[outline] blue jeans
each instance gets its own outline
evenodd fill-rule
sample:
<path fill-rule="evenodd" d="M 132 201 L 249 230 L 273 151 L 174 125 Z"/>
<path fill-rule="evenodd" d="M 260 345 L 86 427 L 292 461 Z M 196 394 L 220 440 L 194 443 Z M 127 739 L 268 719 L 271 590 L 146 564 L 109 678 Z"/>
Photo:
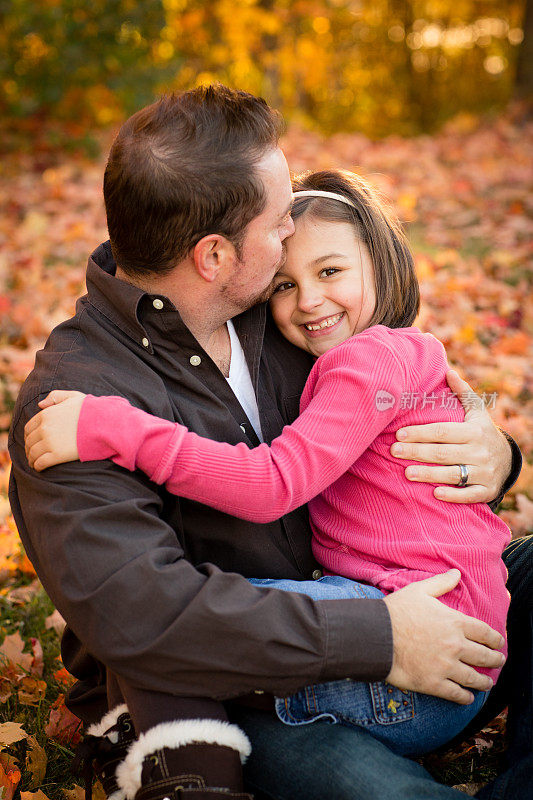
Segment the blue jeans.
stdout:
<path fill-rule="evenodd" d="M 244 730 L 252 744 L 252 751 L 243 768 L 245 789 L 253 794 L 255 800 L 465 800 L 465 794 L 449 787 L 436 783 L 429 773 L 417 762 L 395 754 L 387 747 L 361 728 L 332 725 L 322 719 L 309 726 L 286 726 L 271 713 L 233 705 L 229 711 L 230 720 Z M 527 795 L 507 795 L 504 800 L 526 800 Z"/>
<path fill-rule="evenodd" d="M 320 720 L 365 730 L 399 755 L 419 756 L 436 749 L 458 735 L 478 713 L 487 698 L 487 692 L 474 691 L 474 702 L 469 705 L 461 705 L 429 695 L 401 690 L 383 681 L 367 683 L 346 679 L 308 686 L 287 698 L 275 698 L 277 717 L 288 726 L 308 725 Z M 380 589 L 336 576 L 327 576 L 315 581 L 302 581 L 266 579 L 251 579 L 253 584 L 306 594 L 316 600 L 356 598 L 379 598 L 384 596 Z"/>

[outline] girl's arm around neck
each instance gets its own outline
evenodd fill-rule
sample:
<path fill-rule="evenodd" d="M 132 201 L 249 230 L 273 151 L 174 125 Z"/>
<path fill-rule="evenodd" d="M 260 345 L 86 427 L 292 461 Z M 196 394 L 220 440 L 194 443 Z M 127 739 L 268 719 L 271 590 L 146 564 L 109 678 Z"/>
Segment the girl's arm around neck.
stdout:
<path fill-rule="evenodd" d="M 154 481 L 165 485 L 170 492 L 211 506 L 240 518 L 263 523 L 273 521 L 310 500 L 339 478 L 396 415 L 401 392 L 405 390 L 403 367 L 390 348 L 370 337 L 361 337 L 360 341 L 352 340 L 325 354 L 316 365 L 309 379 L 312 396 L 304 412 L 269 445 L 263 444 L 251 450 L 244 442 L 234 446 L 202 438 L 180 425 L 155 418 L 117 398 L 88 398 L 83 405 L 78 432 L 78 446 L 81 460 L 110 457 L 117 463 L 129 469 L 141 468 Z"/>

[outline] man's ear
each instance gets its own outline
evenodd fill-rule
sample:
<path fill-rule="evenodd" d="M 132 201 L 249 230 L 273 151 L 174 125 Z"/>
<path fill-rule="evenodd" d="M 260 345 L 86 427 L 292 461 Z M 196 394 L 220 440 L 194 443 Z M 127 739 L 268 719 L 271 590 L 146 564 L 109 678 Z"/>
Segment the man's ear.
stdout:
<path fill-rule="evenodd" d="M 233 244 L 223 236 L 219 234 L 209 234 L 201 239 L 194 247 L 192 255 L 196 271 L 203 279 L 209 282 L 213 282 L 229 263 L 233 264 L 235 259 L 235 248 Z"/>

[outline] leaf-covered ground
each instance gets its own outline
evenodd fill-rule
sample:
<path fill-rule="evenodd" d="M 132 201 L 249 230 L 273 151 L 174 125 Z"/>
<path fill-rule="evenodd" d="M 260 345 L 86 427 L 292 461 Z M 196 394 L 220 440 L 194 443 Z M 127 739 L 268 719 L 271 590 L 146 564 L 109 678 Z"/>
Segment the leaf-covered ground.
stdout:
<path fill-rule="evenodd" d="M 293 172 L 335 166 L 356 169 L 369 178 L 394 205 L 405 223 L 414 248 L 424 303 L 417 324 L 443 340 L 451 360 L 490 404 L 493 418 L 517 440 L 526 458 L 522 475 L 505 500 L 501 513 L 515 535 L 533 532 L 533 363 L 531 359 L 533 329 L 531 196 L 533 125 L 520 118 L 519 108 L 504 117 L 483 122 L 465 114 L 435 136 L 410 139 L 390 138 L 376 144 L 359 135 L 338 135 L 328 140 L 293 127 L 285 137 L 284 147 Z M 8 800 L 21 788 L 24 800 L 64 797 L 63 790 L 72 789 L 66 800 L 78 800 L 80 793 L 68 773 L 69 756 L 79 736 L 79 722 L 68 714 L 62 700 L 70 679 L 57 658 L 61 621 L 36 580 L 20 546 L 7 501 L 9 462 L 6 450 L 7 431 L 15 397 L 50 329 L 73 312 L 76 297 L 83 292 L 86 255 L 107 236 L 101 193 L 103 159 L 92 162 L 43 150 L 6 159 L 0 173 L 0 608 L 0 768 L 0 798 Z M 494 773 L 505 745 L 502 717 L 482 734 L 451 752 L 425 760 L 438 779 L 472 790 Z"/>

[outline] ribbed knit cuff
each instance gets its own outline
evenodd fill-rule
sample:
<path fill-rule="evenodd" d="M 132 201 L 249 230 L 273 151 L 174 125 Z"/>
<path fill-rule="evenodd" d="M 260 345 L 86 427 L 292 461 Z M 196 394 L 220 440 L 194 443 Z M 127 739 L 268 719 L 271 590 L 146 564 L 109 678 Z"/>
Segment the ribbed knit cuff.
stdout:
<path fill-rule="evenodd" d="M 389 613 L 385 602 L 380 599 L 360 599 L 346 600 L 326 601 L 320 604 L 326 616 L 328 633 L 327 650 L 321 681 L 335 680 L 343 678 L 350 678 L 361 681 L 375 681 L 385 679 L 392 667 L 393 653 L 392 627 Z"/>
<path fill-rule="evenodd" d="M 519 477 L 522 466 L 522 455 L 519 447 L 512 437 L 507 433 L 501 429 L 500 430 L 507 440 L 511 449 L 512 458 L 511 469 L 509 474 L 502 487 L 500 492 L 496 498 L 488 504 L 494 513 L 506 494 L 514 484 Z"/>
<path fill-rule="evenodd" d="M 103 420 L 111 424 L 111 430 L 116 432 L 116 427 L 120 428 L 122 414 L 125 407 L 129 405 L 125 398 L 112 397 L 99 397 L 88 394 L 83 401 L 78 421 L 77 436 L 77 445 L 80 461 L 102 460 L 110 458 L 116 455 L 116 448 L 105 438 Z"/>
<path fill-rule="evenodd" d="M 158 418 L 132 406 L 125 398 L 114 396 L 105 396 L 97 397 L 88 394 L 83 403 L 78 423 L 77 440 L 80 461 L 111 459 L 117 464 L 131 471 L 139 468 L 153 480 L 161 484 L 170 476 L 175 459 L 187 429 L 168 420 Z"/>

